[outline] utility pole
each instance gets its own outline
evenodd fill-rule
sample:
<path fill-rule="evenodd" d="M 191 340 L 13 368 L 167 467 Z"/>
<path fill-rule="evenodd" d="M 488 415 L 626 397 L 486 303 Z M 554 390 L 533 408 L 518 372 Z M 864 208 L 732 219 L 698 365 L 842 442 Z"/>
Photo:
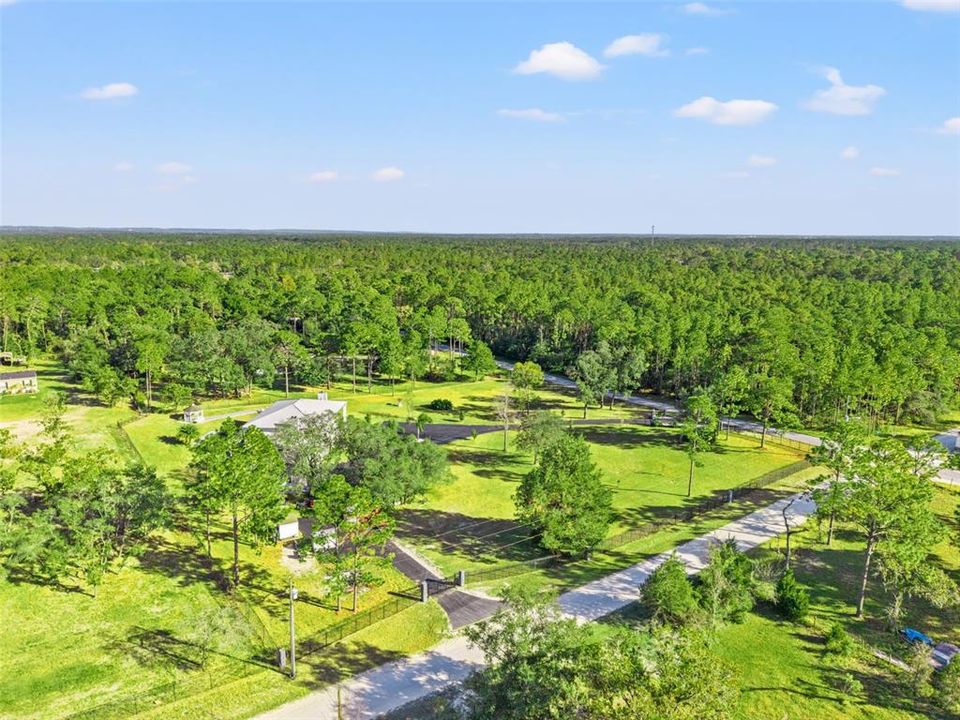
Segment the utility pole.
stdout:
<path fill-rule="evenodd" d="M 295 645 L 295 627 L 294 602 L 298 596 L 298 590 L 293 586 L 292 578 L 291 576 L 289 588 L 289 620 L 290 642 L 290 678 L 295 680 L 296 674 Z"/>

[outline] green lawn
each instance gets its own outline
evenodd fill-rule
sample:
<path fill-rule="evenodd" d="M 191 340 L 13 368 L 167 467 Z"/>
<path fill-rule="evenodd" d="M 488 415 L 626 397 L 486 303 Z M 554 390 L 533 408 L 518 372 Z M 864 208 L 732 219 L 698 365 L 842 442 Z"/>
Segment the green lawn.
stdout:
<path fill-rule="evenodd" d="M 720 631 L 718 649 L 738 668 L 743 692 L 740 718 L 766 720 L 866 718 L 884 720 L 919 717 L 932 710 L 905 685 L 904 675 L 888 664 L 865 653 L 842 670 L 822 659 L 822 637 L 829 622 L 839 621 L 867 646 L 904 657 L 907 646 L 887 630 L 881 618 L 888 598 L 876 577 L 871 582 L 865 621 L 852 617 L 863 557 L 863 543 L 855 533 L 843 527 L 830 548 L 818 542 L 815 527 L 807 532 L 799 535 L 795 568 L 798 578 L 810 589 L 815 627 L 790 625 L 763 613 L 752 615 L 744 625 L 731 625 Z M 960 642 L 960 609 L 939 610 L 922 601 L 907 601 L 904 624 L 921 629 L 938 641 Z M 845 707 L 835 687 L 839 672 L 850 672 L 864 684 L 864 695 Z M 960 582 L 960 550 L 946 541 L 936 548 L 933 560 Z M 953 512 L 960 503 L 960 492 L 938 487 L 934 508 L 947 524 L 953 525 Z M 758 557 L 773 557 L 777 551 L 775 542 L 755 552 Z"/>
<path fill-rule="evenodd" d="M 382 382 L 374 383 L 372 393 L 367 393 L 365 384 L 358 385 L 357 393 L 353 391 L 350 383 L 338 382 L 328 391 L 331 399 L 347 400 L 349 414 L 392 418 L 402 421 L 411 420 L 421 413 L 427 413 L 436 423 L 473 424 L 498 424 L 494 402 L 509 386 L 503 377 L 489 376 L 478 381 L 464 376 L 459 382 L 435 382 L 399 383 L 392 387 Z M 572 390 L 545 384 L 536 394 L 538 408 L 560 413 L 566 418 L 583 419 L 583 408 Z M 592 407 L 588 409 L 587 419 L 643 417 L 648 412 L 634 406 L 627 406 L 617 403 L 613 409 Z M 428 406 L 430 402 L 438 399 L 451 400 L 455 409 L 451 412 L 432 411 Z"/>
<path fill-rule="evenodd" d="M 447 447 L 455 480 L 432 491 L 424 504 L 406 510 L 401 532 L 448 575 L 460 569 L 472 570 L 536 556 L 543 553 L 527 540 L 528 532 L 513 524 L 514 510 L 513 495 L 524 474 L 531 469 L 531 456 L 515 450 L 515 433 L 509 433 L 508 452 L 502 452 L 503 434 L 499 432 L 451 443 Z M 761 450 L 755 441 L 735 436 L 722 441 L 717 451 L 702 456 L 703 466 L 696 469 L 692 498 L 685 497 L 689 462 L 674 429 L 630 425 L 577 427 L 590 444 L 593 457 L 613 495 L 615 520 L 610 529 L 611 535 L 686 508 L 723 489 L 732 488 L 765 473 L 795 463 L 801 456 L 796 452 L 771 444 Z"/>
<path fill-rule="evenodd" d="M 295 684 L 269 667 L 275 648 L 287 642 L 286 590 L 291 569 L 281 563 L 279 546 L 265 548 L 261 554 L 242 546 L 243 587 L 235 599 L 223 591 L 232 546 L 222 528 L 215 541 L 213 562 L 206 561 L 196 539 L 183 529 L 165 533 L 143 558 L 108 576 L 95 598 L 77 587 L 62 588 L 0 581 L 0 717 L 58 718 L 108 702 L 112 705 L 95 711 L 98 720 L 126 714 L 133 699 L 147 697 L 146 707 L 152 706 L 151 692 L 175 682 L 183 699 L 170 705 L 168 694 L 159 695 L 156 717 L 246 717 L 353 672 L 434 645 L 447 631 L 446 615 L 434 602 L 414 606 L 302 661 Z M 162 407 L 140 416 L 127 407 L 106 408 L 67 381 L 61 368 L 47 359 L 32 365 L 40 372 L 41 393 L 0 399 L 0 427 L 11 427 L 19 440 L 28 442 L 39 429 L 44 396 L 53 391 L 65 392 L 69 401 L 65 418 L 80 448 L 107 447 L 130 460 L 139 458 L 156 467 L 177 493 L 190 452 L 175 439 L 181 422 Z M 297 609 L 298 634 L 302 639 L 351 615 L 347 609 L 337 614 L 322 593 L 322 578 L 317 571 L 298 574 L 296 581 L 301 593 Z M 204 401 L 206 416 L 242 412 L 241 421 L 284 395 L 278 390 L 256 390 L 247 398 Z M 361 594 L 361 610 L 392 596 L 390 592 L 412 584 L 392 568 L 386 568 L 383 584 Z M 215 613 L 221 616 L 215 649 L 202 668 L 196 666 L 202 626 Z M 219 421 L 201 424 L 201 433 L 215 428 Z"/>
<path fill-rule="evenodd" d="M 246 717 L 348 674 L 432 645 L 446 632 L 446 617 L 435 603 L 416 605 L 322 653 L 301 660 L 299 681 L 291 682 L 274 671 L 246 662 L 285 642 L 289 568 L 282 563 L 278 546 L 258 552 L 242 547 L 243 589 L 234 601 L 221 590 L 231 547 L 222 528 L 217 537 L 212 564 L 205 560 L 196 540 L 183 530 L 166 533 L 148 555 L 107 578 L 97 597 L 41 586 L 0 581 L 0 647 L 13 651 L 0 654 L 0 716 L 57 718 L 109 700 L 129 698 L 175 680 L 190 697 L 156 707 L 150 718 Z M 774 446 L 759 451 L 754 441 L 733 437 L 698 468 L 692 501 L 685 498 L 687 459 L 670 430 L 632 426 L 581 427 L 613 492 L 617 518 L 613 533 L 795 461 L 797 454 Z M 448 445 L 455 481 L 432 492 L 426 503 L 410 510 L 409 518 L 432 534 L 469 523 L 476 543 L 441 548 L 433 541 L 416 540 L 426 555 L 448 572 L 510 561 L 538 552 L 512 524 L 514 487 L 530 466 L 529 456 L 513 451 L 501 453 L 502 434 L 494 433 Z M 37 430 L 45 393 L 56 390 L 68 393 L 67 420 L 81 447 L 109 447 L 129 458 L 140 457 L 158 469 L 176 493 L 190 453 L 174 439 L 181 423 L 165 408 L 139 416 L 127 407 L 105 408 L 67 382 L 57 363 L 42 359 L 33 365 L 40 372 L 42 393 L 0 399 L 0 424 L 27 442 Z M 695 522 L 672 528 L 580 563 L 530 573 L 514 581 L 565 588 L 600 577 L 719 526 L 787 492 L 817 471 L 811 469 Z M 415 389 L 378 382 L 370 394 L 341 381 L 331 389 L 330 396 L 347 400 L 350 414 L 407 419 L 436 397 L 449 399 L 464 412 L 463 423 L 494 423 L 493 401 L 505 384 L 489 377 L 479 382 L 418 383 Z M 322 593 L 322 579 L 316 571 L 298 574 L 298 628 L 301 638 L 341 620 L 348 612 L 335 613 Z M 257 390 L 248 397 L 203 401 L 206 416 L 243 412 L 242 420 L 284 395 L 278 390 Z M 217 610 L 224 615 L 224 628 L 204 670 L 191 666 L 201 621 Z M 581 411 L 572 395 L 548 389 L 540 393 L 541 406 L 563 411 L 567 418 L 580 418 Z M 410 582 L 390 568 L 383 585 L 366 591 L 360 609 L 376 603 Z M 614 411 L 590 409 L 591 418 L 634 417 L 641 411 L 618 407 Z M 462 422 L 457 413 L 431 413 L 435 422 Z M 301 389 L 298 396 L 314 396 L 316 389 Z M 200 425 L 201 432 L 215 428 L 216 421 Z M 921 626 L 936 630 L 934 619 Z"/>
<path fill-rule="evenodd" d="M 225 601 L 209 583 L 186 580 L 185 576 L 159 568 L 151 556 L 107 577 L 95 598 L 86 593 L 33 584 L 16 584 L 0 581 L 0 648 L 0 714 L 5 717 L 54 718 L 121 696 L 127 697 L 173 680 L 219 672 L 236 663 L 230 659 L 250 657 L 257 646 L 257 635 L 232 603 Z M 188 643 L 196 642 L 199 619 L 223 606 L 229 617 L 227 631 L 220 636 L 218 652 L 204 669 L 193 666 L 195 655 Z M 189 558 L 183 557 L 185 567 L 191 566 Z"/>
<path fill-rule="evenodd" d="M 816 468 L 806 468 L 744 498 L 723 506 L 690 522 L 680 523 L 614 549 L 595 551 L 589 559 L 548 568 L 542 568 L 502 580 L 481 584 L 485 590 L 495 594 L 504 584 L 515 584 L 539 588 L 549 588 L 556 592 L 566 591 L 641 562 L 719 528 L 775 501 L 803 489 L 808 481 L 821 471 Z M 466 577 L 470 584 L 470 572 Z M 477 570 L 484 566 L 474 565 Z"/>

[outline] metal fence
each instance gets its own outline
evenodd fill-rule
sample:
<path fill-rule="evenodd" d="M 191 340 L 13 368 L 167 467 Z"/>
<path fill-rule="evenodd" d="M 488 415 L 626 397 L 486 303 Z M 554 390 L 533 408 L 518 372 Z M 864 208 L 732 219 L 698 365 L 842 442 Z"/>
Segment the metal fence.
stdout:
<path fill-rule="evenodd" d="M 409 588 L 399 591 L 390 599 L 352 615 L 342 621 L 300 640 L 301 656 L 307 656 L 385 619 L 397 614 L 419 602 L 421 589 L 419 585 L 415 585 Z"/>
<path fill-rule="evenodd" d="M 161 684 L 141 693 L 93 706 L 67 716 L 66 720 L 119 720 L 178 701 L 241 679 L 265 670 L 265 666 L 238 661 L 225 666 L 218 666 L 216 671 L 205 672 L 202 676 Z"/>
<path fill-rule="evenodd" d="M 809 461 L 801 460 L 789 465 L 769 472 L 732 489 L 723 491 L 688 508 L 678 510 L 671 514 L 606 539 L 598 549 L 613 549 L 646 537 L 666 527 L 685 522 L 689 522 L 698 517 L 721 507 L 735 500 L 742 499 L 759 489 L 765 488 L 810 466 Z"/>
<path fill-rule="evenodd" d="M 810 466 L 809 461 L 801 460 L 764 474 L 730 490 L 719 493 L 688 508 L 678 510 L 670 514 L 610 537 L 605 540 L 598 546 L 597 550 L 608 550 L 617 548 L 648 536 L 668 527 L 689 521 L 719 508 L 735 500 L 742 499 L 759 489 L 765 488 Z M 557 555 L 551 555 L 480 571 L 466 573 L 466 582 L 476 584 L 488 582 L 527 573 L 539 568 L 561 565 L 577 560 L 579 558 L 567 558 Z"/>
<path fill-rule="evenodd" d="M 526 573 L 538 568 L 549 567 L 563 563 L 564 559 L 558 555 L 551 555 L 489 569 L 475 572 L 465 572 L 466 583 L 478 583 L 488 582 Z"/>
<path fill-rule="evenodd" d="M 765 439 L 765 444 L 771 444 L 792 449 L 806 453 L 814 447 L 812 444 L 791 438 L 789 438 L 784 435 L 768 430 Z M 736 435 L 746 438 L 752 439 L 760 442 L 763 434 L 760 432 L 743 428 L 731 428 L 730 433 Z"/>
<path fill-rule="evenodd" d="M 221 686 L 269 668 L 270 656 L 276 647 L 266 647 L 247 661 L 239 660 L 202 676 L 160 685 L 138 695 L 94 706 L 68 716 L 68 720 L 117 720 Z M 695 518 L 773 484 L 810 466 L 805 459 L 768 473 L 694 505 L 606 539 L 597 549 L 602 550 L 613 549 L 643 538 L 669 526 L 691 521 Z M 395 592 L 390 599 L 350 616 L 340 622 L 299 640 L 300 654 L 304 657 L 330 646 L 368 627 L 400 613 L 421 601 L 421 588 L 419 584 Z M 465 573 L 466 583 L 480 584 L 527 573 L 537 569 L 559 566 L 577 559 L 551 555 L 479 571 Z M 255 610 L 238 604 L 265 644 L 273 641 L 271 634 Z M 444 578 L 428 583 L 428 595 L 436 595 L 456 585 L 456 578 Z M 767 442 L 807 451 L 811 446 L 782 436 L 768 435 Z M 759 433 L 738 430 L 731 433 L 759 439 Z"/>

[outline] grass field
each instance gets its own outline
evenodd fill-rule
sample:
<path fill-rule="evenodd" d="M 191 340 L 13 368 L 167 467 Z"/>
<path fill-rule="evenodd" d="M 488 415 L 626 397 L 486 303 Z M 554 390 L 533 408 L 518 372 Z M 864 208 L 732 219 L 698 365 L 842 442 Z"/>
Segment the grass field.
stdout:
<path fill-rule="evenodd" d="M 889 598 L 876 577 L 872 579 L 864 621 L 852 617 L 863 558 L 863 541 L 849 529 L 842 528 L 829 548 L 819 542 L 814 528 L 799 536 L 795 568 L 798 579 L 810 589 L 815 624 L 813 628 L 785 623 L 767 613 L 756 613 L 743 625 L 729 625 L 719 633 L 718 650 L 738 668 L 743 691 L 740 718 L 770 720 L 864 718 L 886 720 L 922 717 L 946 717 L 908 687 L 902 672 L 866 652 L 843 668 L 823 660 L 823 635 L 829 623 L 837 620 L 866 645 L 904 658 L 908 647 L 886 629 L 882 611 Z M 916 598 L 906 603 L 905 625 L 922 629 L 938 641 L 960 642 L 960 609 L 939 610 Z M 960 550 L 946 541 L 935 549 L 933 560 L 960 583 Z M 953 528 L 953 512 L 960 503 L 960 492 L 938 487 L 934 509 Z M 864 684 L 864 694 L 847 705 L 842 704 L 842 695 L 836 688 L 837 675 L 848 671 Z M 756 551 L 758 557 L 773 557 L 777 551 L 773 544 Z"/>
<path fill-rule="evenodd" d="M 503 453 L 501 432 L 458 441 L 447 446 L 455 481 L 432 490 L 424 505 L 403 512 L 402 534 L 447 575 L 461 569 L 473 570 L 536 556 L 543 553 L 528 539 L 530 531 L 515 525 L 513 495 L 520 480 L 532 468 L 531 455 L 515 450 L 514 433 L 510 432 L 507 453 Z M 800 460 L 800 453 L 771 444 L 761 450 L 754 440 L 733 436 L 721 442 L 716 452 L 702 455 L 703 467 L 697 467 L 692 497 L 686 497 L 689 460 L 682 447 L 678 433 L 673 429 L 630 425 L 626 426 L 587 426 L 574 429 L 587 439 L 595 461 L 612 492 L 615 518 L 608 534 L 612 535 L 689 507 L 719 492 Z"/>
<path fill-rule="evenodd" d="M 174 681 L 189 689 L 189 698 L 159 705 L 145 718 L 244 718 L 348 674 L 432 645 L 446 632 L 446 617 L 436 604 L 417 605 L 301 662 L 296 683 L 267 668 L 270 652 L 285 642 L 287 610 L 285 594 L 292 567 L 282 561 L 279 547 L 241 550 L 243 587 L 235 599 L 222 592 L 231 545 L 222 529 L 217 533 L 213 562 L 205 559 L 196 539 L 183 528 L 166 533 L 145 557 L 108 576 L 96 599 L 83 592 L 0 581 L 0 647 L 14 651 L 0 654 L 0 717 L 59 718 L 112 699 L 122 701 Z M 529 456 L 515 451 L 501 452 L 502 435 L 494 432 L 448 445 L 454 481 L 433 491 L 425 504 L 407 510 L 404 530 L 444 572 L 490 566 L 540 553 L 513 522 L 513 489 L 531 465 Z M 798 454 L 773 445 L 761 451 L 754 441 L 733 437 L 697 469 L 693 499 L 686 499 L 687 460 L 672 430 L 627 425 L 580 427 L 613 493 L 617 519 L 611 533 L 673 511 L 798 459 Z M 105 408 L 69 382 L 56 362 L 41 360 L 33 364 L 40 374 L 41 394 L 0 398 L 0 427 L 10 427 L 21 441 L 29 442 L 38 429 L 45 395 L 55 390 L 68 394 L 67 420 L 80 448 L 105 447 L 155 466 L 178 493 L 190 452 L 175 440 L 180 423 L 169 407 L 138 416 L 130 407 Z M 493 403 L 505 383 L 489 377 L 479 382 L 419 383 L 414 387 L 377 382 L 368 394 L 362 380 L 355 394 L 350 381 L 335 383 L 330 397 L 347 400 L 350 414 L 404 420 L 426 410 L 435 422 L 481 424 L 495 423 Z M 588 581 L 631 564 L 719 526 L 796 488 L 816 471 L 812 469 L 702 518 L 570 565 L 536 571 L 513 581 L 563 589 Z M 300 638 L 323 629 L 349 613 L 336 614 L 323 594 L 320 574 L 298 568 L 296 583 L 301 592 L 297 613 Z M 241 421 L 284 395 L 281 391 L 256 389 L 249 397 L 203 401 L 207 417 L 239 413 Z M 539 393 L 539 405 L 578 420 L 583 413 L 571 394 L 548 388 Z M 390 568 L 383 584 L 362 595 L 361 610 L 411 583 Z M 216 615 L 220 631 L 204 667 L 197 667 L 200 629 Z M 591 419 L 636 417 L 642 410 L 619 407 L 589 410 Z M 424 407 L 437 397 L 453 401 L 454 413 L 431 412 Z M 448 543 L 438 543 L 433 536 L 451 530 Z M 200 425 L 201 432 L 216 428 L 217 420 Z M 315 389 L 300 389 L 299 396 L 314 396 Z M 923 627 L 937 629 L 933 619 Z"/>
<path fill-rule="evenodd" d="M 720 627 L 711 648 L 732 667 L 741 696 L 734 716 L 739 720 L 916 720 L 920 718 L 948 718 L 930 704 L 929 698 L 918 698 L 902 672 L 869 653 L 865 643 L 901 654 L 906 647 L 874 620 L 858 621 L 852 617 L 856 567 L 862 556 L 862 545 L 848 532 L 841 532 L 833 550 L 825 553 L 814 532 L 798 535 L 802 544 L 795 557 L 798 576 L 811 590 L 814 618 L 809 626 L 784 622 L 762 604 L 741 623 Z M 730 521 L 720 513 L 690 526 L 680 527 L 669 533 L 661 533 L 619 550 L 615 559 L 599 552 L 592 561 L 511 578 L 507 582 L 562 591 L 605 574 L 629 559 L 648 557 Z M 935 638 L 957 641 L 960 631 L 958 612 L 942 613 L 915 601 L 908 606 L 909 623 L 929 631 Z M 839 620 L 864 643 L 855 655 L 839 664 L 825 659 L 823 637 L 830 621 Z M 428 720 L 435 716 L 434 702 L 428 698 L 389 715 L 390 720 Z M 636 604 L 598 623 L 597 632 L 605 632 L 605 626 L 625 623 L 632 626 L 646 617 Z M 936 559 L 960 581 L 960 552 L 946 542 L 936 548 Z M 951 524 L 953 510 L 960 502 L 960 493 L 939 488 L 936 500 L 936 511 Z M 853 698 L 838 689 L 840 676 L 848 672 L 863 684 L 863 694 Z M 804 479 L 802 474 L 784 481 L 777 490 L 781 495 L 797 489 Z M 778 540 L 752 553 L 759 558 L 779 557 Z M 868 613 L 879 614 L 885 599 L 881 591 L 868 603 Z M 750 508 L 741 507 L 723 511 L 737 517 Z M 502 582 L 487 587 L 493 592 Z"/>
<path fill-rule="evenodd" d="M 447 631 L 446 616 L 436 604 L 417 605 L 301 662 L 296 684 L 269 668 L 276 648 L 288 641 L 286 591 L 292 569 L 281 562 L 279 546 L 265 548 L 262 553 L 241 547 L 243 586 L 234 599 L 223 591 L 231 549 L 226 532 L 217 532 L 213 561 L 206 560 L 196 539 L 185 530 L 165 532 L 145 556 L 106 578 L 95 599 L 79 587 L 56 588 L 37 584 L 0 582 L 0 695 L 0 717 L 57 718 L 107 702 L 117 703 L 96 713 L 104 719 L 128 711 L 134 698 L 177 682 L 190 697 L 168 707 L 165 700 L 158 717 L 245 717 L 349 673 L 431 646 Z M 65 419 L 79 448 L 106 447 L 129 460 L 139 459 L 158 468 L 175 493 L 181 488 L 181 474 L 189 460 L 189 451 L 175 439 L 180 423 L 169 411 L 138 415 L 127 407 L 105 408 L 72 384 L 55 362 L 41 360 L 33 365 L 40 377 L 41 393 L 0 398 L 0 427 L 10 427 L 19 441 L 29 443 L 38 430 L 47 394 L 65 392 L 68 402 Z M 350 615 L 349 609 L 338 613 L 322 595 L 322 576 L 298 570 L 296 582 L 301 592 L 297 610 L 298 633 L 302 639 Z M 242 412 L 241 421 L 282 396 L 282 392 L 256 390 L 250 397 L 204 402 L 207 416 Z M 384 570 L 384 584 L 361 594 L 361 609 L 377 603 L 412 583 L 392 568 Z M 199 663 L 202 627 L 212 622 L 216 618 L 217 636 L 202 668 Z M 197 689 L 221 685 L 232 677 L 240 677 L 224 687 L 194 694 Z M 217 427 L 219 420 L 200 425 L 201 433 Z"/>

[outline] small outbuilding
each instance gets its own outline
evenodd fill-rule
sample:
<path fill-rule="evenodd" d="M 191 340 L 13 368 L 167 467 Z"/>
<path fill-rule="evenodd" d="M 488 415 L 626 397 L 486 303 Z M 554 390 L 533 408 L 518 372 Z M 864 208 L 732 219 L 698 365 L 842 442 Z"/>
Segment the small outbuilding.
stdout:
<path fill-rule="evenodd" d="M 38 380 L 36 371 L 16 371 L 12 372 L 0 373 L 0 395 L 7 394 L 34 393 L 38 392 Z"/>
<path fill-rule="evenodd" d="M 184 422 L 197 424 L 204 422 L 204 415 L 202 407 L 196 404 L 193 404 L 184 410 L 183 417 Z"/>

